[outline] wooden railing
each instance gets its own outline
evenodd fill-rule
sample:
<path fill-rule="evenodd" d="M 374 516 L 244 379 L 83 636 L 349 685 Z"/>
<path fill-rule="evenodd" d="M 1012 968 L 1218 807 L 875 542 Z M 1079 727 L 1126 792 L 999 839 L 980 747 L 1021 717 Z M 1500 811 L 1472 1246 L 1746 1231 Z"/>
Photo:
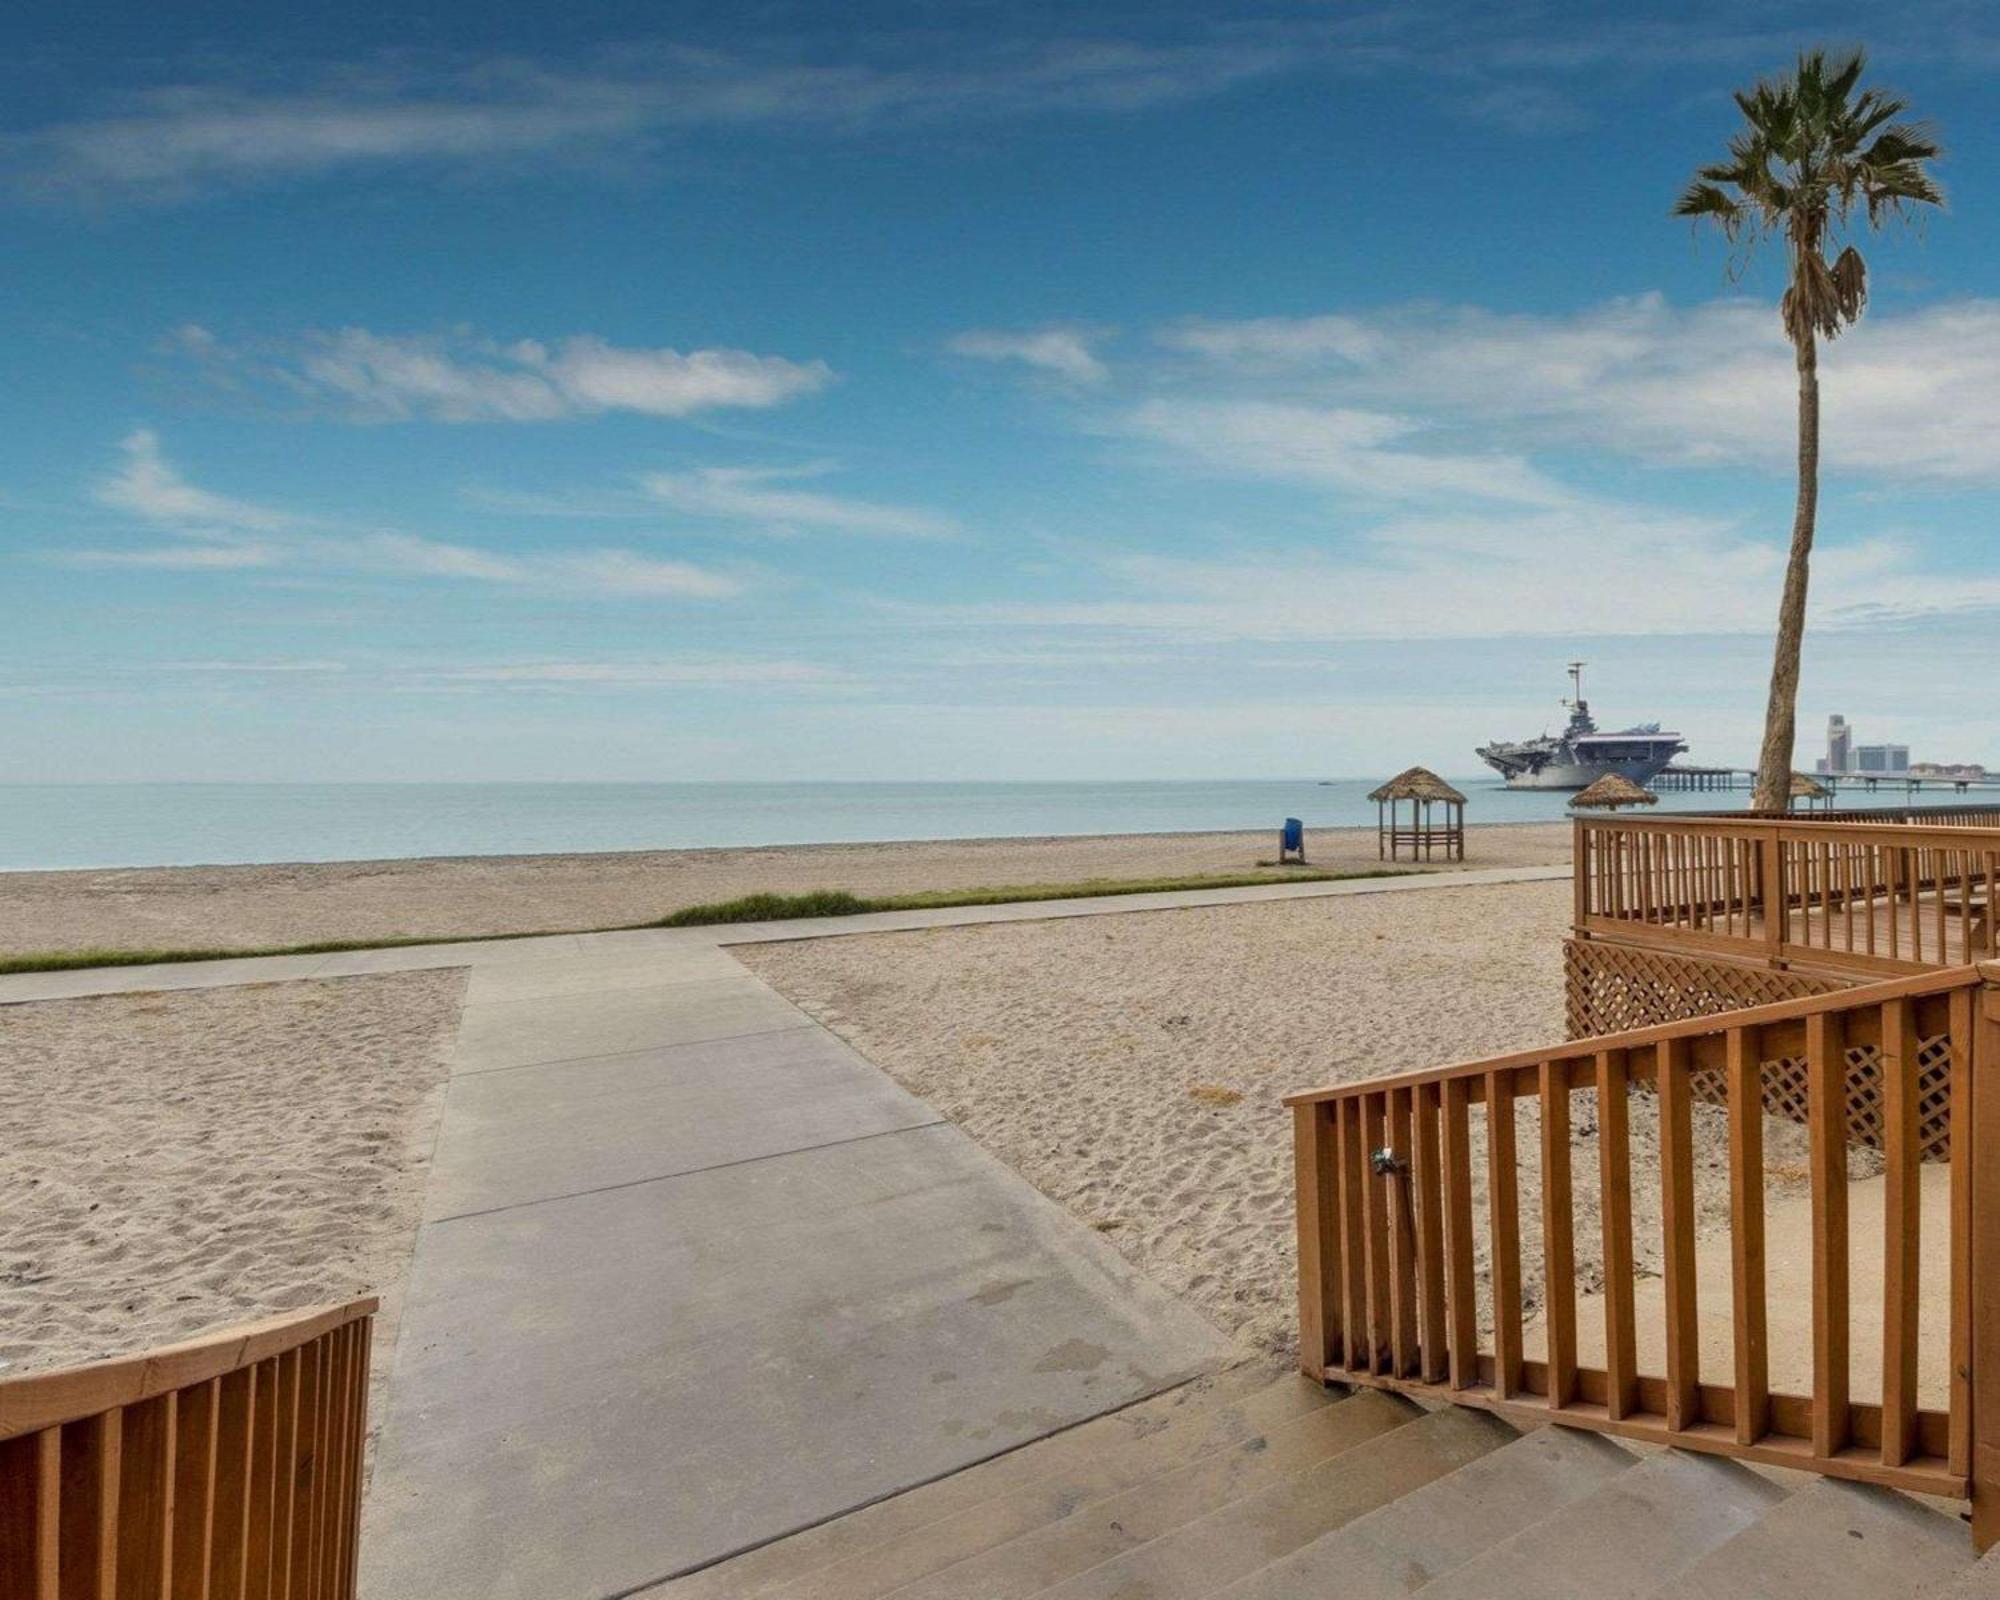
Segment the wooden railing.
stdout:
<path fill-rule="evenodd" d="M 373 1298 L 283 1317 L 146 1354 L 0 1381 L 0 1600 L 351 1600 L 355 1588 Z"/>
<path fill-rule="evenodd" d="M 1318 1090 L 1289 1098 L 1295 1115 L 1301 1367 L 1316 1379 L 1385 1387 L 1500 1412 L 1971 1501 L 1981 1549 L 2000 1531 L 2000 966 L 1968 967 L 1482 1061 Z M 1763 1074 L 1803 1060 L 1810 1088 L 1804 1181 L 1810 1186 L 1810 1381 L 1773 1388 L 1766 1275 Z M 1702 1366 L 1692 1079 L 1712 1073 L 1726 1085 L 1729 1356 Z M 1863 1065 L 1874 1076 L 1885 1133 L 1881 1292 L 1870 1305 L 1851 1304 L 1847 1084 Z M 1571 1131 L 1594 1120 L 1602 1269 L 1600 1362 L 1580 1354 Z M 1641 1116 L 1658 1116 L 1659 1327 L 1639 1326 L 1633 1209 L 1632 1089 L 1652 1087 Z M 1948 1215 L 1924 1220 L 1917 1139 L 1919 1057 L 1948 1056 Z M 1948 1235 L 1948 1325 L 1927 1333 L 1950 1344 L 1945 1392 L 1919 1403 L 1919 1248 L 1930 1226 Z M 1540 1360 L 1524 1355 L 1522 1208 L 1541 1233 Z M 1850 1393 L 1850 1316 L 1882 1333 L 1880 1394 Z M 1517 1108 L 1526 1103 L 1539 1148 L 1540 1192 L 1523 1196 Z M 1484 1142 L 1484 1203 L 1475 1208 L 1474 1146 Z M 1658 1370 L 1641 1371 L 1641 1346 L 1664 1347 Z M 1482 1294 L 1475 1262 L 1483 1248 L 1488 1268 Z"/>
<path fill-rule="evenodd" d="M 1922 823 L 1661 816 L 1578 819 L 1575 826 L 1575 926 L 1579 937 L 1609 937 L 1695 953 L 1709 952 L 1866 977 L 1930 969 L 2000 956 L 1995 926 L 1996 884 L 2000 884 L 2000 829 L 1991 815 L 1974 809 L 1961 824 L 1932 817 Z"/>

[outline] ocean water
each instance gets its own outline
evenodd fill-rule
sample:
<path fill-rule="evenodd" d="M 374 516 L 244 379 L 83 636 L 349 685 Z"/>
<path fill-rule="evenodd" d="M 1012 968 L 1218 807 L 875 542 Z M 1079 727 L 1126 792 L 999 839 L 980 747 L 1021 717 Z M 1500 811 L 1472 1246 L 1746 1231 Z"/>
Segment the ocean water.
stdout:
<path fill-rule="evenodd" d="M 1268 829 L 1295 815 L 1311 828 L 1373 824 L 1373 779 L 1167 782 L 816 783 L 236 784 L 0 785 L 0 870 L 380 859 L 922 839 Z M 1563 794 L 1506 790 L 1491 776 L 1452 778 L 1468 796 L 1469 823 L 1556 820 L 1566 815 Z M 1663 795 L 1660 809 L 1719 810 L 1743 806 L 1746 793 Z M 1856 795 L 1842 804 L 1901 803 L 1899 794 Z"/>

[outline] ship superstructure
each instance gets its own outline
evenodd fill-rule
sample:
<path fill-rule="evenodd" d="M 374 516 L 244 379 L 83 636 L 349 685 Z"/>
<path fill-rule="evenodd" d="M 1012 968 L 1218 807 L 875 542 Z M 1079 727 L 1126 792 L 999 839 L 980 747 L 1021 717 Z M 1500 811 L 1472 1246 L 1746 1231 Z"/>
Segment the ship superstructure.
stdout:
<path fill-rule="evenodd" d="M 1642 785 L 1688 748 L 1680 735 L 1652 723 L 1612 732 L 1599 732 L 1582 692 L 1581 674 L 1586 662 L 1572 661 L 1567 665 L 1572 684 L 1572 697 L 1562 702 L 1571 713 L 1562 733 L 1516 742 L 1497 741 L 1478 748 L 1475 753 L 1503 776 L 1509 788 L 1564 790 L 1582 789 L 1601 776 L 1614 773 Z"/>

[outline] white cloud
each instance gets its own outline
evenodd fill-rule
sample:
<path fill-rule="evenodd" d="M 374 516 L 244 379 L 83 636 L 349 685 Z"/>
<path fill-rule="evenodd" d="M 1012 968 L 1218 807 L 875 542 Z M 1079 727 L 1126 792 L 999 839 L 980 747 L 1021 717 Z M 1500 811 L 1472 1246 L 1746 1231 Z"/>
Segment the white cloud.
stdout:
<path fill-rule="evenodd" d="M 799 52 L 632 45 L 565 68 L 505 59 L 467 59 L 427 71 L 351 62 L 295 89 L 273 93 L 211 78 L 137 95 L 88 115 L 16 135 L 0 148 L 19 185 L 39 191 L 110 193 L 143 200 L 175 199 L 200 188 L 395 164 L 466 165 L 639 149 L 666 135 L 703 131 L 850 132 L 881 125 L 1068 112 L 1126 112 L 1209 94 L 1329 55 L 1351 32 L 1343 25 L 1234 23 L 1167 40 L 1124 39 L 1100 29 L 1080 37 L 955 39 L 940 30 L 935 49 L 916 55 L 907 36 L 874 38 L 851 27 L 814 60 Z"/>
<path fill-rule="evenodd" d="M 1579 496 L 1514 453 L 1465 454 L 1424 448 L 1427 425 L 1412 418 L 1348 407 L 1324 408 L 1251 399 L 1215 400 L 1166 398 L 1143 402 L 1116 424 L 1125 432 L 1164 447 L 1176 465 L 1342 490 L 1381 501 L 1492 501 L 1543 506 L 1575 504 Z"/>
<path fill-rule="evenodd" d="M 954 336 L 945 346 L 950 353 L 973 359 L 997 362 L 1016 362 L 1076 384 L 1092 385 L 1103 382 L 1109 373 L 1092 348 L 1105 337 L 1104 331 L 1067 326 L 1053 326 L 1024 332 L 970 331 Z"/>
<path fill-rule="evenodd" d="M 1372 314 L 1180 324 L 1160 335 L 1167 347 L 1202 358 L 1207 368 L 1187 376 L 1210 392 L 1419 413 L 1439 435 L 1473 438 L 1491 447 L 1593 447 L 1656 463 L 1744 465 L 1786 471 L 1795 451 L 1796 371 L 1772 304 L 1735 298 L 1681 310 L 1648 293 L 1560 316 L 1504 315 L 1476 308 L 1405 307 Z M 1896 313 L 1876 311 L 1821 353 L 1824 467 L 1829 472 L 1989 483 L 2000 481 L 2000 300 L 1974 299 Z"/>
<path fill-rule="evenodd" d="M 452 681 L 520 685 L 638 687 L 693 685 L 823 685 L 843 681 L 844 674 L 812 663 L 784 660 L 689 659 L 624 662 L 559 660 L 485 665 L 450 670 L 439 675 Z"/>
<path fill-rule="evenodd" d="M 159 664 L 165 670 L 195 673 L 270 675 L 313 674 L 341 674 L 349 669 L 344 661 L 328 659 L 280 659 L 276 660 L 201 660 L 168 662 Z"/>
<path fill-rule="evenodd" d="M 529 340 L 505 344 L 461 334 L 448 336 L 390 336 L 357 327 L 312 336 L 270 359 L 249 358 L 208 336 L 197 342 L 178 334 L 177 347 L 238 386 L 247 374 L 363 421 L 551 421 L 620 411 L 672 418 L 723 408 L 765 409 L 822 389 L 833 378 L 827 364 L 725 349 L 623 348 L 584 334 L 550 344 Z"/>
<path fill-rule="evenodd" d="M 149 529 L 178 541 L 162 546 L 56 552 L 57 559 L 82 566 L 206 570 L 274 568 L 475 582 L 533 590 L 621 597 L 728 598 L 744 590 L 742 577 L 695 564 L 617 548 L 504 551 L 389 530 L 304 518 L 213 493 L 191 484 L 167 461 L 153 432 L 140 428 L 123 441 L 123 461 L 96 489 L 99 502 L 130 513 Z"/>
<path fill-rule="evenodd" d="M 791 469 L 704 468 L 686 472 L 648 474 L 640 482 L 652 499 L 687 514 L 759 523 L 778 533 L 803 529 L 900 538 L 931 539 L 952 537 L 958 529 L 949 518 L 918 508 L 848 498 L 786 486 L 790 480 L 831 469 L 812 467 Z"/>
<path fill-rule="evenodd" d="M 1729 634 L 1769 633 L 1785 558 L 1781 542 L 1752 538 L 1728 521 L 1624 507 L 1613 530 L 1594 507 L 1516 513 L 1404 515 L 1372 528 L 1352 552 L 1244 547 L 1207 560 L 1131 553 L 1102 556 L 1083 576 L 1097 596 L 1085 600 L 1019 601 L 923 608 L 929 623 L 1169 637 L 1178 641 L 1339 643 L 1359 640 Z M 1814 554 L 1813 629 L 1877 627 L 1916 619 L 2000 609 L 2000 577 L 1941 579 L 1905 543 L 1882 539 L 1856 544 L 1824 545 Z"/>
<path fill-rule="evenodd" d="M 163 456 L 156 433 L 149 428 L 137 428 L 122 441 L 122 464 L 98 486 L 96 497 L 103 504 L 135 514 L 151 522 L 166 524 L 198 537 L 247 532 L 264 533 L 281 531 L 290 525 L 290 519 L 275 510 L 205 491 L 187 482 Z"/>

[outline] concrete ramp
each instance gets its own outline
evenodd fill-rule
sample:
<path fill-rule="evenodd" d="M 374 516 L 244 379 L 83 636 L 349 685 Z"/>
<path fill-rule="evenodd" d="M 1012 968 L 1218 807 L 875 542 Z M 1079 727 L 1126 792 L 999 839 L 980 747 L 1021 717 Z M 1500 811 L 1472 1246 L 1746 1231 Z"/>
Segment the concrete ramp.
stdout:
<path fill-rule="evenodd" d="M 362 1592 L 369 1600 L 600 1600 L 649 1585 L 939 1476 L 1227 1363 L 1235 1347 L 1184 1305 L 1137 1274 L 1108 1245 L 742 968 L 727 975 L 711 950 L 699 954 L 555 959 L 484 972 L 470 994 L 398 1348 L 368 1509 Z"/>

